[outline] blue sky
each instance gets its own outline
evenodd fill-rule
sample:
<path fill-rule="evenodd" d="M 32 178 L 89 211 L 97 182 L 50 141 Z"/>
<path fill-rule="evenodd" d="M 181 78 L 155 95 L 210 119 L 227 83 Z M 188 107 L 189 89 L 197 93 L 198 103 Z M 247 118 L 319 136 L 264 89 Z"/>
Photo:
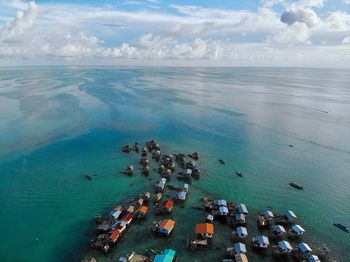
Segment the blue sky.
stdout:
<path fill-rule="evenodd" d="M 240 65 L 255 66 L 315 66 L 326 65 L 334 67 L 350 67 L 350 0 L 261 0 L 239 1 L 166 1 L 156 0 L 140 1 L 136 0 L 112 1 L 59 1 L 43 0 L 32 2 L 17 0 L 0 0 L 0 65 L 16 64 L 86 64 L 97 63 L 105 65 L 210 65 L 236 66 Z"/>

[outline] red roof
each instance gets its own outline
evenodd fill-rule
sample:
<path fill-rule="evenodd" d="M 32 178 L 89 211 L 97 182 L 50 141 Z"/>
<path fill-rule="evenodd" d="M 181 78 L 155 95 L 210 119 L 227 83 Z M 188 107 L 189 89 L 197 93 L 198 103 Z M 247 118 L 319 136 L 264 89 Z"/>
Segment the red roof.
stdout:
<path fill-rule="evenodd" d="M 162 221 L 161 222 L 159 226 L 159 228 L 160 228 L 170 231 L 174 228 L 175 222 L 175 221 L 170 219 L 166 219 Z"/>
<path fill-rule="evenodd" d="M 114 230 L 110 236 L 110 240 L 114 242 L 119 238 L 120 232 L 117 228 L 116 230 Z"/>
<path fill-rule="evenodd" d="M 129 223 L 131 222 L 133 217 L 132 214 L 128 213 L 130 214 L 125 215 L 122 220 Z"/>
<path fill-rule="evenodd" d="M 174 203 L 173 201 L 169 200 L 167 201 L 165 201 L 163 205 L 165 208 L 170 209 L 173 207 Z"/>

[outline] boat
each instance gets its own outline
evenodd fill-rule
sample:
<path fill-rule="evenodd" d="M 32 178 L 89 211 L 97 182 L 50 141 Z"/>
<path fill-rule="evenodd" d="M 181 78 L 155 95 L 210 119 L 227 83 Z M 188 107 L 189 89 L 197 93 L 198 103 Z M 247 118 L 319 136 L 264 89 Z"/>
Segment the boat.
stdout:
<path fill-rule="evenodd" d="M 217 160 L 222 164 L 225 165 L 225 161 L 221 159 Z"/>
<path fill-rule="evenodd" d="M 303 186 L 294 182 L 290 182 L 289 185 L 300 190 L 304 189 L 303 188 Z"/>
<path fill-rule="evenodd" d="M 333 225 L 344 231 L 348 233 L 349 232 L 349 228 L 346 226 L 342 224 L 338 223 L 333 223 Z"/>
<path fill-rule="evenodd" d="M 84 177 L 88 180 L 92 180 L 92 178 L 93 178 L 91 174 L 85 174 Z"/>
<path fill-rule="evenodd" d="M 243 174 L 241 172 L 237 171 L 236 170 L 236 175 L 240 177 L 243 177 Z"/>
<path fill-rule="evenodd" d="M 122 152 L 127 153 L 129 153 L 131 149 L 130 145 L 126 145 L 122 147 Z"/>

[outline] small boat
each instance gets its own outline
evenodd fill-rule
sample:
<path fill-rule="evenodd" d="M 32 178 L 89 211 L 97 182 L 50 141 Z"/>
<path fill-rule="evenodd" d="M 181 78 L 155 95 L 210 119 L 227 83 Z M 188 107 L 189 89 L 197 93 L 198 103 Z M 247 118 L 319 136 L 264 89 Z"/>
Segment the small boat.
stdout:
<path fill-rule="evenodd" d="M 221 159 L 217 160 L 222 164 L 225 165 L 225 161 Z"/>
<path fill-rule="evenodd" d="M 93 178 L 91 174 L 85 174 L 84 177 L 88 180 L 92 180 L 92 178 Z"/>
<path fill-rule="evenodd" d="M 289 147 L 291 148 L 295 147 L 291 144 L 289 144 Z"/>
<path fill-rule="evenodd" d="M 346 232 L 349 232 L 349 228 L 346 226 L 342 224 L 338 223 L 333 223 L 333 225 Z"/>
<path fill-rule="evenodd" d="M 241 172 L 237 171 L 236 170 L 236 175 L 240 177 L 243 177 L 243 174 Z"/>
<path fill-rule="evenodd" d="M 300 190 L 304 189 L 303 188 L 303 186 L 294 182 L 290 182 L 289 185 Z"/>
<path fill-rule="evenodd" d="M 131 149 L 131 146 L 130 145 L 126 145 L 122 147 L 122 152 L 127 153 L 129 153 Z"/>

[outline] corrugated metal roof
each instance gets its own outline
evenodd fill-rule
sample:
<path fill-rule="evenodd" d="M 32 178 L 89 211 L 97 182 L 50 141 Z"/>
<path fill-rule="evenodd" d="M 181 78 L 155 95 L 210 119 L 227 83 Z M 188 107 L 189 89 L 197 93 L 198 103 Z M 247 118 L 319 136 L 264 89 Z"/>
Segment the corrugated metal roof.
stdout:
<path fill-rule="evenodd" d="M 234 245 L 235 253 L 245 253 L 247 252 L 245 244 L 238 242 L 240 243 L 235 243 Z"/>

